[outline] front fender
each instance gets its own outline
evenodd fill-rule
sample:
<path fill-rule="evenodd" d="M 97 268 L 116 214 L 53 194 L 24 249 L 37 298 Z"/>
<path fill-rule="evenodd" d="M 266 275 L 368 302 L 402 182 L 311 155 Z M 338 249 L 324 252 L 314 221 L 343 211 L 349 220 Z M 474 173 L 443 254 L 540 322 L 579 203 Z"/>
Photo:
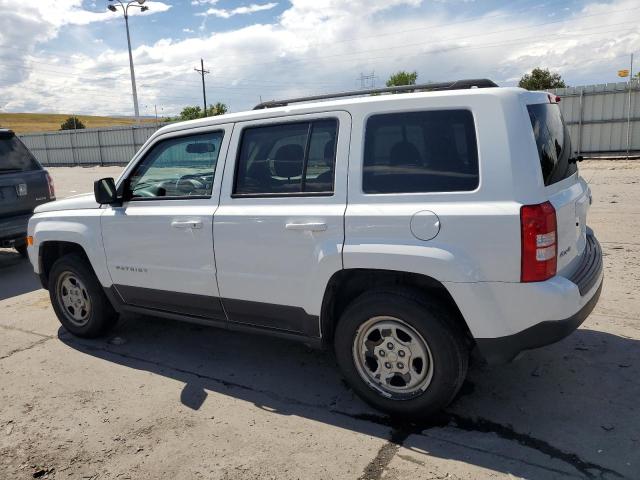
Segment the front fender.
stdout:
<path fill-rule="evenodd" d="M 29 257 L 36 274 L 40 274 L 39 256 L 41 246 L 47 242 L 68 242 L 77 244 L 83 248 L 100 283 L 105 287 L 110 286 L 112 282 L 107 269 L 102 239 L 100 219 L 103 210 L 95 209 L 83 210 L 81 216 L 75 211 L 64 211 L 48 212 L 32 216 L 29 222 L 28 233 L 33 239 L 33 245 L 29 250 Z"/>

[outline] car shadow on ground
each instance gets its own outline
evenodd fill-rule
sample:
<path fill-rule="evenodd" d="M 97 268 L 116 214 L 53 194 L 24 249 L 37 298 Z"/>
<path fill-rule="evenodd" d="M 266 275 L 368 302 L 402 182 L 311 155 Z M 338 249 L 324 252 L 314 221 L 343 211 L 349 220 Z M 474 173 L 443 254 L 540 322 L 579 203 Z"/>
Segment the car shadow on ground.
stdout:
<path fill-rule="evenodd" d="M 12 297 L 40 289 L 41 287 L 38 277 L 35 274 L 29 260 L 22 257 L 14 249 L 0 249 L 0 301 Z"/>
<path fill-rule="evenodd" d="M 279 339 L 246 334 L 146 317 L 129 317 L 121 321 L 107 339 L 79 340 L 60 328 L 58 338 L 71 348 L 106 361 L 172 378 L 185 384 L 181 391 L 176 391 L 176 401 L 196 411 L 207 400 L 208 392 L 224 394 L 253 404 L 276 415 L 295 415 L 386 439 L 415 453 L 464 462 L 526 478 L 564 478 L 571 475 L 580 478 L 631 478 L 640 464 L 640 418 L 637 407 L 640 390 L 636 368 L 640 363 L 640 348 L 636 340 L 592 330 L 581 329 L 559 344 L 525 354 L 523 358 L 511 364 L 491 368 L 475 361 L 460 395 L 445 412 L 431 423 L 420 425 L 398 423 L 365 405 L 342 381 L 330 352 L 312 350 L 303 345 Z M 391 461 L 377 457 L 378 464 Z"/>

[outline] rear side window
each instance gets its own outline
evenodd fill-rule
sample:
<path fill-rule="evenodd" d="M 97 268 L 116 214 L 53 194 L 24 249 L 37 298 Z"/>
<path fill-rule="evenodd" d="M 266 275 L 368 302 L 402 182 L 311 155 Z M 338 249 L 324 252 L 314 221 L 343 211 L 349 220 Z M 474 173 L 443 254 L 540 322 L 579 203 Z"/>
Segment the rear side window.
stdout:
<path fill-rule="evenodd" d="M 278 195 L 316 193 L 332 193 L 334 182 L 335 148 L 337 135 L 337 120 L 331 119 L 245 128 L 243 132 L 239 151 L 234 189 L 234 195 Z"/>
<path fill-rule="evenodd" d="M 470 111 L 464 110 L 409 112 L 375 115 L 369 118 L 366 127 L 363 172 L 363 189 L 365 193 L 410 193 L 468 191 L 476 189 L 479 182 L 477 145 L 473 117 Z"/>
<path fill-rule="evenodd" d="M 571 155 L 571 143 L 567 128 L 564 123 L 558 104 L 536 104 L 527 106 L 537 146 L 545 186 L 556 183 L 574 174 L 577 170 L 576 164 L 568 162 Z"/>
<path fill-rule="evenodd" d="M 3 172 L 36 170 L 41 168 L 33 156 L 20 140 L 14 136 L 4 135 L 0 137 L 0 173 Z"/>

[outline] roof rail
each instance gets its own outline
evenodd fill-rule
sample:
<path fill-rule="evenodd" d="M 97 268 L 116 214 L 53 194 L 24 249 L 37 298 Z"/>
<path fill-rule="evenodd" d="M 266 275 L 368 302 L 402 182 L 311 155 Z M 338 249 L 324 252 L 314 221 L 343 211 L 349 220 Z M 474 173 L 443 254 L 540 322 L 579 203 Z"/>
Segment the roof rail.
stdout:
<path fill-rule="evenodd" d="M 476 88 L 482 88 L 499 87 L 496 83 L 488 79 L 464 79 L 451 82 L 430 83 L 426 84 L 395 86 L 391 87 L 359 90 L 347 91 L 335 93 L 310 96 L 279 100 L 274 100 L 263 102 L 255 106 L 253 110 L 286 106 L 293 103 L 298 103 L 310 101 L 359 96 L 387 93 L 395 93 L 423 91 L 431 91 L 454 90 Z"/>

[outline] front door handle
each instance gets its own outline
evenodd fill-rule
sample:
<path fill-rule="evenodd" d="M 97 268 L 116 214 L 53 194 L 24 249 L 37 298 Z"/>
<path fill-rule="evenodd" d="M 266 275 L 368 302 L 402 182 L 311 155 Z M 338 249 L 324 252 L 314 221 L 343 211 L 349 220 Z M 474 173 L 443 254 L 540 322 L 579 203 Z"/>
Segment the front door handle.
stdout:
<path fill-rule="evenodd" d="M 189 220 L 185 221 L 172 221 L 171 225 L 173 228 L 196 229 L 201 229 L 203 225 L 202 226 L 202 221 L 198 220 Z"/>
<path fill-rule="evenodd" d="M 327 231 L 327 224 L 322 222 L 310 222 L 308 223 L 288 223 L 284 226 L 288 230 L 316 231 Z"/>

